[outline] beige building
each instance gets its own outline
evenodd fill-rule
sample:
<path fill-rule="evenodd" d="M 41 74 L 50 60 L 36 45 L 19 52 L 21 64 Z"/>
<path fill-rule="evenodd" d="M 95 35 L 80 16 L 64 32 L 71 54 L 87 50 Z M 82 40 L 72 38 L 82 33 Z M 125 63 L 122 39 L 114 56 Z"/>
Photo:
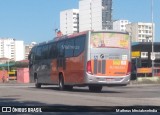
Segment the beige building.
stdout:
<path fill-rule="evenodd" d="M 34 42 L 30 43 L 32 44 L 26 45 L 25 46 L 25 56 L 24 56 L 27 61 L 28 58 L 28 54 L 29 56 L 30 51 L 32 48 L 36 43 Z"/>
<path fill-rule="evenodd" d="M 0 58 L 0 64 L 2 64 L 7 63 L 9 59 L 7 58 Z"/>
<path fill-rule="evenodd" d="M 137 23 L 133 23 L 126 25 L 126 31 L 128 31 L 131 35 L 132 42 L 152 42 L 153 39 L 154 41 L 155 36 L 154 38 L 155 32 L 155 25 L 154 23 L 152 28 L 152 23 L 148 23 L 138 22 Z M 153 35 L 152 37 L 152 33 L 153 31 Z"/>
<path fill-rule="evenodd" d="M 113 21 L 113 30 L 117 31 L 121 31 L 125 32 L 126 30 L 126 25 L 130 24 L 131 22 L 128 21 L 130 20 L 115 20 L 117 21 Z"/>

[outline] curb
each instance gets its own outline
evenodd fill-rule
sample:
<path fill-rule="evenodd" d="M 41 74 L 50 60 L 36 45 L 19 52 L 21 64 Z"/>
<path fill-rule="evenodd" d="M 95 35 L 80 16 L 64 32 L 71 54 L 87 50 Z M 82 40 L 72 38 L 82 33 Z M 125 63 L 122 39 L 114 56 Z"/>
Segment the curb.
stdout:
<path fill-rule="evenodd" d="M 140 83 L 142 84 L 138 83 L 136 84 L 129 84 L 126 86 L 160 86 L 160 84 L 148 84 Z"/>

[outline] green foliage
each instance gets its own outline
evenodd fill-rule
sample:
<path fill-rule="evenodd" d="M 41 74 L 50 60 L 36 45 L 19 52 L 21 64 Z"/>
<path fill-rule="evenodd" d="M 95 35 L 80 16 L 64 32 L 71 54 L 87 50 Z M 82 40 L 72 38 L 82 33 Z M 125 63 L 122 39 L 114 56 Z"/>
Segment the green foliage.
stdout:
<path fill-rule="evenodd" d="M 11 71 L 14 70 L 16 70 L 18 68 L 28 68 L 28 64 L 29 66 L 28 62 L 20 62 L 10 61 L 9 64 L 10 65 L 9 68 Z M 8 70 L 8 63 L 7 61 L 5 65 L 4 63 L 4 66 L 2 66 L 1 65 L 0 70 L 5 70 L 3 69 Z"/>
<path fill-rule="evenodd" d="M 0 67 L 0 70 L 4 70 L 5 68 L 4 67 Z"/>
<path fill-rule="evenodd" d="M 27 68 L 28 67 L 28 63 L 26 62 L 16 62 L 15 65 L 16 68 Z"/>

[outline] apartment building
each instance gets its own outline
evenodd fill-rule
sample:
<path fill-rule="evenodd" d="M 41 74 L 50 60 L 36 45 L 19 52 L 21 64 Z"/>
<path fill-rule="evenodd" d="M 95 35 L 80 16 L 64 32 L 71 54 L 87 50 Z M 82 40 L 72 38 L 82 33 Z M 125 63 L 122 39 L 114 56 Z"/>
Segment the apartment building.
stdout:
<path fill-rule="evenodd" d="M 12 38 L 0 38 L 0 58 L 7 58 L 11 60 L 17 61 L 25 59 L 24 58 L 24 42 L 22 41 L 16 40 Z"/>
<path fill-rule="evenodd" d="M 105 30 L 109 30 L 113 28 L 112 25 L 112 0 L 79 0 L 79 29 L 80 33 L 82 31 L 91 30 L 98 31 Z"/>
<path fill-rule="evenodd" d="M 79 10 L 77 9 L 68 9 L 70 10 L 61 11 L 60 14 L 60 29 L 63 35 L 67 35 L 75 33 L 78 33 L 79 31 Z"/>
<path fill-rule="evenodd" d="M 126 25 L 130 24 L 131 22 L 128 21 L 130 20 L 115 20 L 117 21 L 113 21 L 113 30 L 117 31 L 121 31 L 125 32 L 126 30 Z"/>
<path fill-rule="evenodd" d="M 27 45 L 25 45 L 25 54 L 24 52 L 25 55 L 24 56 L 26 61 L 28 58 L 28 56 L 33 46 L 36 45 L 36 42 L 32 42 L 31 44 Z"/>
<path fill-rule="evenodd" d="M 155 37 L 155 25 L 154 23 L 152 28 L 152 23 L 136 22 L 138 23 L 132 23 L 127 25 L 126 27 L 127 27 L 126 29 L 129 33 L 130 31 L 132 42 L 151 42 L 155 39 L 154 35 Z M 153 36 L 152 34 L 153 31 Z"/>

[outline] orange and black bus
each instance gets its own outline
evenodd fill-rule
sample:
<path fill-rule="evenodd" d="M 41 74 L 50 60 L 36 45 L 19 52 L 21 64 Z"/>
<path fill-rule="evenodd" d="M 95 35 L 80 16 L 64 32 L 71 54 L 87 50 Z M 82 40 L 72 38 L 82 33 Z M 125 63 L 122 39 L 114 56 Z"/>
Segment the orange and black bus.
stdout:
<path fill-rule="evenodd" d="M 33 47 L 29 55 L 29 63 L 30 81 L 35 83 L 35 87 L 39 88 L 43 85 L 55 84 L 59 85 L 60 90 L 71 89 L 75 86 L 88 86 L 90 91 L 101 91 L 103 86 L 118 85 L 123 86 L 128 84 L 130 80 L 131 69 L 131 45 L 129 35 L 130 34 L 122 32 L 106 31 L 95 32 L 93 31 L 86 31 L 88 32 L 83 32 L 67 36 L 63 36 L 55 39 L 51 41 L 38 44 Z"/>

